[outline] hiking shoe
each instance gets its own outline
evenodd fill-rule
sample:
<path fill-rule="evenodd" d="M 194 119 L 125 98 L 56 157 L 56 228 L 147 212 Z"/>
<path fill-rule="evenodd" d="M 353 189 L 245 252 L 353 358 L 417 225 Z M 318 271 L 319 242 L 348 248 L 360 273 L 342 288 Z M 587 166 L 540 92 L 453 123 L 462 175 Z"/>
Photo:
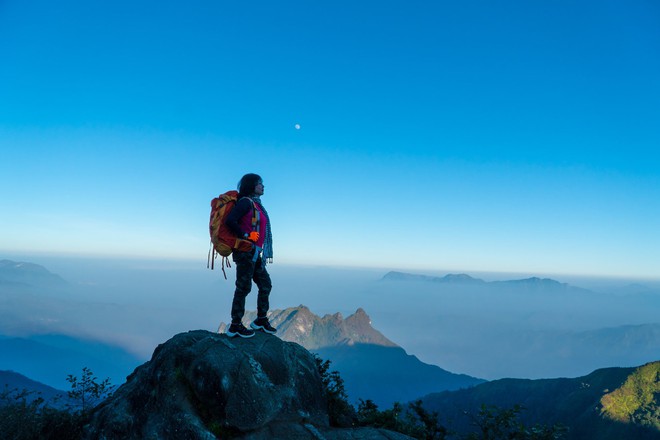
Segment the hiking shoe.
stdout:
<path fill-rule="evenodd" d="M 251 338 L 256 333 L 252 330 L 246 328 L 242 323 L 236 324 L 232 323 L 226 333 L 229 337 L 233 337 L 238 336 L 244 338 Z"/>
<path fill-rule="evenodd" d="M 267 318 L 265 317 L 263 318 L 258 318 L 251 323 L 250 327 L 255 330 L 261 330 L 267 333 L 272 334 L 274 334 L 278 331 L 273 327 L 271 326 Z"/>

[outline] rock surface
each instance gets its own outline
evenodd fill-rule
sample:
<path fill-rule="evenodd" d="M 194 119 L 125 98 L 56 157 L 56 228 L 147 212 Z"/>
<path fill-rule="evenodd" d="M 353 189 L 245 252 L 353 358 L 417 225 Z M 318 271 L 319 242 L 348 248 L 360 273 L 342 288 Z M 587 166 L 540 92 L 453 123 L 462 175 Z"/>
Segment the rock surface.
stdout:
<path fill-rule="evenodd" d="M 251 440 L 281 439 L 300 440 L 314 439 L 341 440 L 357 439 L 370 440 L 396 440 L 409 438 L 390 431 L 369 428 L 351 429 L 337 429 L 329 426 L 326 401 L 321 380 L 314 357 L 300 345 L 283 341 L 276 337 L 259 332 L 250 339 L 230 338 L 225 335 L 199 330 L 177 335 L 156 349 L 151 360 L 139 367 L 115 393 L 94 411 L 86 432 L 86 439 L 208 439 L 227 438 Z"/>

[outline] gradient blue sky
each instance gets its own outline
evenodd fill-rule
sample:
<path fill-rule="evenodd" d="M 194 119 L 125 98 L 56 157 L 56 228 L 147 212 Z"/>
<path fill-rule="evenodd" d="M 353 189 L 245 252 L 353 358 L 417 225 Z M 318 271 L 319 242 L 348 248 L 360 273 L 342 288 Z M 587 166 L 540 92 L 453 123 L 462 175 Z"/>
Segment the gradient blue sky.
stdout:
<path fill-rule="evenodd" d="M 7 253 L 45 253 L 197 259 L 206 263 L 209 200 L 234 186 L 244 172 L 260 172 L 266 184 L 265 204 L 273 220 L 276 262 L 431 270 L 551 273 L 660 278 L 660 4 L 654 1 L 271 1 L 0 1 L 0 251 Z"/>

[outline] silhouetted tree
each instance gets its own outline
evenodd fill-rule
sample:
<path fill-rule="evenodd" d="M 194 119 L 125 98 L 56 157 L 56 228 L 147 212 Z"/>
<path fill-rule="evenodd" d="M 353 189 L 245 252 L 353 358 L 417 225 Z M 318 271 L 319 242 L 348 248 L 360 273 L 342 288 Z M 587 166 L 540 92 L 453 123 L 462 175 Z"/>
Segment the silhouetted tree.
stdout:
<path fill-rule="evenodd" d="M 0 437 L 7 440 L 62 439 L 74 440 L 81 437 L 84 421 L 80 412 L 73 413 L 49 406 L 55 402 L 47 402 L 35 392 L 26 390 L 19 391 L 6 389 L 0 395 Z M 40 397 L 35 398 L 35 394 Z"/>
<path fill-rule="evenodd" d="M 85 367 L 82 370 L 82 374 L 80 379 L 76 376 L 69 374 L 66 379 L 71 385 L 71 390 L 67 393 L 70 398 L 78 402 L 80 410 L 84 413 L 87 412 L 103 400 L 111 395 L 115 387 L 111 383 L 109 377 L 98 383 L 98 379 L 89 368 Z"/>
<path fill-rule="evenodd" d="M 537 424 L 532 427 L 527 427 L 519 421 L 518 417 L 520 413 L 524 408 L 519 405 L 515 405 L 511 408 L 500 408 L 496 406 L 481 405 L 480 412 L 476 415 L 467 414 L 472 421 L 472 425 L 478 428 L 478 432 L 469 434 L 464 438 L 467 440 L 558 440 L 564 438 L 567 429 L 560 425 L 554 425 L 551 427 Z"/>
<path fill-rule="evenodd" d="M 396 431 L 421 440 L 442 440 L 446 438 L 447 432 L 446 428 L 438 423 L 438 414 L 435 412 L 428 412 L 422 405 L 421 399 L 409 404 L 407 410 L 400 402 L 395 402 L 391 409 L 380 411 L 377 406 L 373 401 L 360 399 L 357 411 L 357 417 L 358 423 L 362 426 L 371 426 Z"/>
<path fill-rule="evenodd" d="M 316 353 L 314 356 L 322 381 L 324 392 L 327 398 L 329 419 L 331 426 L 346 427 L 352 426 L 355 422 L 355 409 L 348 401 L 348 397 L 346 393 L 343 380 L 337 370 L 330 371 L 330 361 L 321 359 Z"/>

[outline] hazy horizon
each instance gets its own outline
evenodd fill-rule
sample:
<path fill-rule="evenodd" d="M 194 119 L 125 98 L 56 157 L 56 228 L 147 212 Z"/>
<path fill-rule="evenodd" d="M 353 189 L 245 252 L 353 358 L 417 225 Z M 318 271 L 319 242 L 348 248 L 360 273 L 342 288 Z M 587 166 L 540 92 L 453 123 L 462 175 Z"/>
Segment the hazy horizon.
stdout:
<path fill-rule="evenodd" d="M 397 266 L 354 265 L 290 262 L 279 262 L 269 265 L 269 269 L 280 267 L 291 267 L 314 268 L 380 273 L 381 276 L 391 271 L 442 277 L 451 274 L 463 274 L 489 281 L 520 279 L 533 277 L 553 279 L 564 283 L 568 283 L 581 287 L 590 288 L 594 285 L 622 285 L 638 283 L 660 286 L 660 275 L 644 277 L 636 276 L 626 276 L 617 274 L 607 275 L 574 272 L 524 271 L 499 271 L 483 269 L 453 268 L 420 268 L 403 265 Z M 198 257 L 180 258 L 173 257 L 159 258 L 148 256 L 132 256 L 46 252 L 41 253 L 37 252 L 0 251 L 0 259 L 6 259 L 18 262 L 23 261 L 43 265 L 60 265 L 65 269 L 72 266 L 68 263 L 73 262 L 92 265 L 101 264 L 113 267 L 140 266 L 141 263 L 151 265 L 194 268 L 194 269 L 207 268 L 207 250 L 200 251 Z M 219 265 L 221 257 L 217 256 L 215 271 L 222 272 Z"/>
<path fill-rule="evenodd" d="M 613 345 L 603 351 L 578 356 L 581 345 L 591 337 L 601 341 L 604 330 L 632 326 L 636 332 L 646 324 L 660 324 L 660 282 L 642 283 L 637 280 L 583 278 L 581 283 L 562 277 L 552 278 L 561 283 L 568 283 L 570 291 L 522 291 L 496 288 L 496 282 L 477 288 L 416 281 L 407 282 L 381 281 L 389 269 L 362 269 L 283 265 L 269 265 L 274 285 L 271 300 L 271 310 L 305 305 L 318 315 L 341 313 L 345 318 L 361 307 L 368 313 L 375 328 L 421 360 L 456 373 L 464 373 L 490 380 L 503 377 L 537 378 L 581 375 L 597 368 L 628 365 L 606 365 L 602 364 L 647 359 L 648 352 L 630 353 L 635 348 Z M 195 329 L 216 330 L 221 322 L 228 322 L 235 275 L 233 269 L 228 269 L 228 280 L 224 279 L 221 270 L 207 270 L 205 261 L 112 260 L 51 257 L 19 258 L 3 254 L 2 258 L 38 264 L 63 277 L 70 284 L 62 289 L 15 297 L 13 309 L 5 311 L 13 319 L 4 323 L 0 334 L 7 334 L 10 325 L 15 336 L 48 333 L 61 333 L 119 345 L 145 361 L 156 346 L 177 333 Z M 578 351 L 568 357 L 550 362 L 542 357 L 558 351 L 557 343 Z M 490 281 L 524 279 L 529 277 L 488 277 L 470 273 L 474 277 Z M 254 309 L 256 296 L 252 291 L 247 302 L 248 311 Z M 498 360 L 486 364 L 478 359 Z"/>

